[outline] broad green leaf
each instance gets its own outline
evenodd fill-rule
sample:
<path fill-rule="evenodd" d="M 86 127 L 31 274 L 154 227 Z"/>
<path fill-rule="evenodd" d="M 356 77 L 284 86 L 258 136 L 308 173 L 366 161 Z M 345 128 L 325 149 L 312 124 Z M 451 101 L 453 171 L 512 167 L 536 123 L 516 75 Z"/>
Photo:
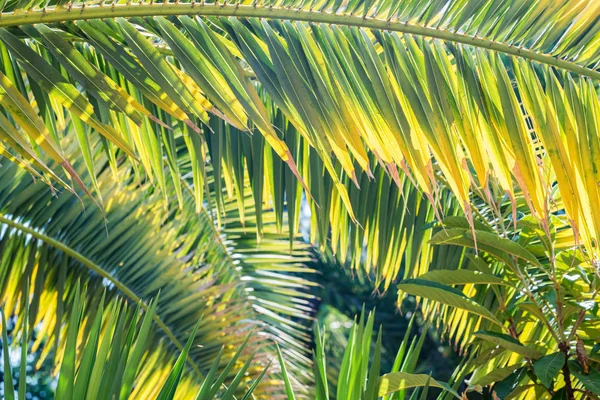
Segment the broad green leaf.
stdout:
<path fill-rule="evenodd" d="M 528 367 L 525 366 L 518 369 L 512 373 L 507 377 L 494 385 L 493 390 L 500 399 L 504 399 L 512 393 L 520 384 L 526 375 Z"/>
<path fill-rule="evenodd" d="M 454 228 L 440 231 L 432 237 L 431 243 L 436 244 L 450 244 L 464 246 L 474 248 L 485 251 L 496 257 L 510 266 L 512 263 L 511 256 L 530 263 L 537 266 L 541 265 L 537 258 L 526 249 L 517 243 L 505 238 L 499 237 L 497 234 L 484 231 L 475 230 L 475 239 L 471 230 Z"/>
<path fill-rule="evenodd" d="M 595 394 L 600 396 L 600 372 L 594 369 L 590 368 L 590 373 L 586 374 L 578 363 L 572 360 L 568 362 L 568 366 L 572 374 L 584 385 L 586 389 Z"/>
<path fill-rule="evenodd" d="M 429 387 L 430 380 L 427 380 L 426 384 L 423 388 L 421 395 L 419 398 L 419 400 L 427 400 L 428 397 Z M 410 399 L 416 398 L 415 396 L 418 391 L 418 388 Z"/>
<path fill-rule="evenodd" d="M 569 400 L 569 397 L 565 387 L 563 387 L 555 392 L 552 396 L 551 400 Z"/>
<path fill-rule="evenodd" d="M 461 309 L 480 316 L 500 326 L 504 326 L 489 310 L 466 296 L 460 291 L 449 286 L 434 282 L 421 279 L 410 279 L 399 282 L 398 289 L 403 291 L 411 295 L 417 296 Z"/>
<path fill-rule="evenodd" d="M 487 386 L 505 379 L 523 366 L 519 364 L 520 365 L 513 365 L 505 367 L 500 368 L 496 368 L 492 371 L 484 376 L 475 381 L 470 383 L 473 385 Z"/>
<path fill-rule="evenodd" d="M 525 346 L 511 336 L 501 333 L 489 331 L 478 331 L 473 334 L 474 336 L 491 342 L 497 344 L 497 345 L 510 351 L 521 355 L 528 358 L 537 359 L 543 356 L 543 353 L 535 349 Z"/>
<path fill-rule="evenodd" d="M 600 343 L 595 343 L 590 352 L 590 357 L 592 357 L 600 352 Z"/>
<path fill-rule="evenodd" d="M 471 270 L 433 270 L 418 277 L 418 279 L 422 279 L 435 282 L 446 285 L 482 284 L 487 284 L 510 285 L 510 284 L 501 278 L 494 275 Z"/>
<path fill-rule="evenodd" d="M 450 216 L 442 219 L 442 224 L 446 229 L 451 228 L 461 228 L 467 230 L 471 230 L 470 221 L 466 217 L 458 216 Z M 493 233 L 493 230 L 489 226 L 478 220 L 472 221 L 474 228 L 478 231 L 482 231 L 489 232 Z"/>
<path fill-rule="evenodd" d="M 535 361 L 533 365 L 535 374 L 544 386 L 551 389 L 553 380 L 559 372 L 565 363 L 565 354 L 562 352 L 558 352 L 543 357 Z"/>

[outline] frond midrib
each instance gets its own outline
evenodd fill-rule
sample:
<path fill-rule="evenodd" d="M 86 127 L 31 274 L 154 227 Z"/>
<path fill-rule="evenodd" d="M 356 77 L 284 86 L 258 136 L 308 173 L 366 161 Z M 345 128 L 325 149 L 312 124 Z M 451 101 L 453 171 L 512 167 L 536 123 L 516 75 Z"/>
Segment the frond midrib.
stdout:
<path fill-rule="evenodd" d="M 5 214 L 0 213 L 0 224 L 4 224 L 27 234 L 63 252 L 103 278 L 109 281 L 126 297 L 138 305 L 146 312 L 149 307 L 145 302 L 123 283 L 113 276 L 103 268 L 79 252 L 64 243 L 45 234 L 12 219 Z M 152 319 L 161 329 L 179 350 L 183 350 L 183 346 L 168 327 L 156 313 Z M 198 375 L 202 376 L 200 369 L 193 360 L 188 357 L 187 361 Z"/>
<path fill-rule="evenodd" d="M 412 34 L 486 49 L 538 62 L 581 75 L 600 80 L 600 72 L 563 59 L 524 48 L 488 39 L 437 28 L 429 27 L 411 23 L 348 15 L 272 6 L 256 5 L 185 3 L 141 3 L 86 5 L 82 3 L 69 6 L 58 6 L 26 11 L 20 10 L 13 12 L 0 13 L 0 27 L 12 27 L 22 25 L 120 17 L 128 18 L 137 17 L 170 16 L 187 15 L 277 19 L 350 26 Z"/>

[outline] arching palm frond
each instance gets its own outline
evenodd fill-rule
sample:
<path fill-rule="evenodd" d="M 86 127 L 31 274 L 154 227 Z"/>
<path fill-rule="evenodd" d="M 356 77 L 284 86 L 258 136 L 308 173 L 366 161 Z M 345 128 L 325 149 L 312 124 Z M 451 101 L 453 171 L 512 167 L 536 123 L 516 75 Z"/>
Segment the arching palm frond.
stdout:
<path fill-rule="evenodd" d="M 0 191 L 2 264 L 0 281 L 4 314 L 22 319 L 27 309 L 30 325 L 39 327 L 35 348 L 42 346 L 42 361 L 52 354 L 58 364 L 64 353 L 75 296 L 74 291 L 78 281 L 86 298 L 86 317 L 79 330 L 86 338 L 97 310 L 102 309 L 109 315 L 118 303 L 148 311 L 150 298 L 156 297 L 153 323 L 149 325 L 148 340 L 154 344 L 130 360 L 128 366 L 133 372 L 124 395 L 144 398 L 155 396 L 161 388 L 151 382 L 164 382 L 168 371 L 160 367 L 171 365 L 183 347 L 196 321 L 203 319 L 188 357 L 180 388 L 181 394 L 197 391 L 202 378 L 224 346 L 221 369 L 254 328 L 242 360 L 256 353 L 248 373 L 256 378 L 275 354 L 274 341 L 288 344 L 292 375 L 300 388 L 310 381 L 310 351 L 303 321 L 309 321 L 312 316 L 309 288 L 313 284 L 306 276 L 311 271 L 304 263 L 310 261 L 306 245 L 296 244 L 294 252 L 290 253 L 287 235 L 276 234 L 269 215 L 265 215 L 265 243 L 257 246 L 252 214 L 248 212 L 248 231 L 236 229 L 233 222 L 223 232 L 217 229 L 208 214 L 179 211 L 164 214 L 162 202 L 113 181 L 108 174 L 99 175 L 98 186 L 106 200 L 106 215 L 89 200 L 63 192 L 55 196 L 48 185 L 32 182 L 30 175 L 10 164 L 0 169 L 2 185 Z M 30 294 L 30 307 L 24 307 L 25 292 Z M 269 375 L 277 380 L 277 370 L 270 370 Z M 278 386 L 269 386 L 269 393 L 276 393 Z M 264 392 L 259 385 L 256 393 Z M 251 201 L 245 207 L 252 209 Z"/>
<path fill-rule="evenodd" d="M 104 294 L 97 304 L 98 308 L 92 314 L 86 308 L 86 294 L 81 292 L 80 284 L 76 284 L 66 337 L 55 396 L 59 398 L 89 399 L 104 398 L 128 398 L 136 377 L 137 362 L 152 363 L 158 360 L 143 355 L 152 352 L 149 334 L 156 309 L 156 301 L 150 301 L 148 311 L 142 316 L 139 307 L 131 310 L 120 300 L 110 303 L 108 310 L 104 311 L 105 301 Z M 195 391 L 187 386 L 191 383 L 183 378 L 186 360 L 200 324 L 199 320 L 191 331 L 184 347 L 174 363 L 159 366 L 164 376 L 153 382 L 153 393 L 142 393 L 146 396 L 151 395 L 162 400 L 169 400 L 191 394 L 198 400 L 210 400 L 224 387 L 222 399 L 232 399 L 236 393 L 242 393 L 246 396 L 251 396 L 270 367 L 270 361 L 251 385 L 247 386 L 242 378 L 251 365 L 251 357 L 241 367 L 230 361 L 218 374 L 220 358 L 215 359 L 206 377 L 202 378 L 200 386 Z M 19 400 L 31 395 L 28 386 L 36 379 L 26 379 L 30 376 L 35 377 L 28 365 L 32 338 L 37 332 L 29 326 L 29 302 L 22 305 L 24 314 L 20 321 L 12 322 L 12 328 L 2 313 L 2 342 L 3 398 L 10 400 L 17 398 L 13 389 L 17 389 Z M 18 385 L 14 385 L 13 370 L 15 366 L 10 357 L 11 345 L 9 340 L 12 336 L 13 345 L 18 343 L 20 352 Z M 244 341 L 232 357 L 236 360 L 245 350 L 248 342 Z M 78 336 L 85 323 L 84 336 L 78 343 Z M 21 338 L 17 342 L 15 332 L 19 326 Z M 91 314 L 94 319 L 86 321 L 86 314 Z M 228 376 L 233 372 L 237 373 L 231 380 Z M 137 383 L 135 393 L 139 386 L 147 386 Z"/>
<path fill-rule="evenodd" d="M 56 144 L 64 126 L 96 131 L 104 138 L 100 147 L 91 148 L 81 133 L 81 152 L 89 158 L 105 147 L 114 165 L 122 161 L 121 155 L 137 154 L 136 170 L 164 187 L 165 176 L 161 166 L 167 163 L 176 181 L 179 175 L 172 143 L 177 137 L 194 137 L 186 142 L 195 164 L 203 164 L 196 134 L 213 129 L 211 114 L 242 131 L 253 130 L 261 139 L 254 139 L 252 176 L 259 177 L 265 145 L 290 167 L 288 174 L 301 175 L 312 195 L 327 175 L 335 192 L 332 202 L 343 204 L 352 221 L 359 220 L 356 207 L 343 182 L 348 179 L 362 185 L 361 173 L 372 175 L 378 162 L 401 187 L 399 172 L 404 171 L 434 205 L 438 200 L 438 178 L 443 177 L 470 221 L 472 189 L 486 191 L 491 181 L 514 198 L 519 187 L 530 210 L 543 224 L 556 207 L 547 202 L 554 183 L 558 185 L 570 223 L 590 252 L 595 252 L 599 229 L 597 178 L 593 161 L 599 142 L 594 125 L 599 103 L 595 90 L 600 55 L 594 46 L 598 32 L 598 8 L 594 1 L 513 2 L 470 0 L 377 2 L 363 1 L 191 3 L 50 3 L 41 8 L 39 3 L 6 2 L 1 34 L 4 83 L 4 109 L 17 113 L 5 122 L 4 146 L 14 159 L 30 169 L 49 172 L 34 157 L 26 138 L 35 139 L 52 158 L 69 168 Z M 290 146 L 287 119 L 323 163 L 316 172 L 310 151 Z M 291 205 L 301 191 L 294 184 L 276 186 L 277 201 Z M 202 201 L 202 166 L 198 165 L 194 174 L 196 201 Z M 239 160 L 226 160 L 228 167 L 240 168 Z M 316 222 L 327 225 L 336 214 Z M 37 100 L 31 108 L 24 99 Z M 14 132 L 11 121 L 22 129 Z"/>

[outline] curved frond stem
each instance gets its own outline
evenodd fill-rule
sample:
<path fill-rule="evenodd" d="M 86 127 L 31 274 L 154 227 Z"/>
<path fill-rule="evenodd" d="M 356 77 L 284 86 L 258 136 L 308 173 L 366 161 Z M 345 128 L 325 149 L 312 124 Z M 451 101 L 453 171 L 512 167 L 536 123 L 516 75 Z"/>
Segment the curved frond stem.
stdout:
<path fill-rule="evenodd" d="M 121 293 L 140 306 L 145 312 L 148 311 L 149 306 L 129 288 L 97 264 L 80 253 L 65 244 L 34 229 L 11 219 L 4 214 L 0 214 L 0 223 L 4 224 L 28 234 L 61 251 L 82 264 L 102 277 L 110 281 Z M 154 322 L 162 329 L 167 336 L 179 350 L 183 350 L 184 347 L 175 336 L 168 326 L 163 322 L 159 316 L 155 314 L 153 318 Z M 187 361 L 197 374 L 202 377 L 203 376 L 198 366 L 188 357 Z"/>
<path fill-rule="evenodd" d="M 122 17 L 126 18 L 139 17 L 191 15 L 204 16 L 275 19 L 350 26 L 412 34 L 486 49 L 534 61 L 595 79 L 600 80 L 600 72 L 556 57 L 519 47 L 471 35 L 410 23 L 358 16 L 337 14 L 273 6 L 228 4 L 176 3 L 140 3 L 134 4 L 127 2 L 126 4 L 94 5 L 77 4 L 22 11 L 0 13 L 0 27 L 8 27 L 33 24 Z"/>

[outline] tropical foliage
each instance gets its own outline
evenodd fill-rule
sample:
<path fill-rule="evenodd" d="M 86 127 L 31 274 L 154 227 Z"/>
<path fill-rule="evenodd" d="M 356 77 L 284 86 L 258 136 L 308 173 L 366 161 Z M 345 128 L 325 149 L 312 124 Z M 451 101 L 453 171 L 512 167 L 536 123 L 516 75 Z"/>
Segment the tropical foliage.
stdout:
<path fill-rule="evenodd" d="M 40 363 L 52 359 L 59 398 L 252 398 L 391 398 L 441 396 L 504 398 L 596 398 L 600 396 L 599 343 L 600 138 L 598 134 L 600 59 L 600 5 L 595 0 L 308 0 L 87 2 L 8 0 L 0 2 L 0 151 L 6 161 L 0 170 L 0 300 L 3 309 L 4 391 L 11 394 L 9 338 L 24 353 L 41 350 Z M 398 289 L 398 305 L 408 295 L 416 297 L 425 320 L 464 354 L 450 384 L 414 371 L 423 340 L 405 337 L 389 375 L 381 375 L 382 338 L 373 338 L 373 317 L 362 316 L 352 329 L 341 363 L 326 363 L 324 335 L 313 326 L 320 272 L 313 260 L 332 254 L 376 292 Z"/>

